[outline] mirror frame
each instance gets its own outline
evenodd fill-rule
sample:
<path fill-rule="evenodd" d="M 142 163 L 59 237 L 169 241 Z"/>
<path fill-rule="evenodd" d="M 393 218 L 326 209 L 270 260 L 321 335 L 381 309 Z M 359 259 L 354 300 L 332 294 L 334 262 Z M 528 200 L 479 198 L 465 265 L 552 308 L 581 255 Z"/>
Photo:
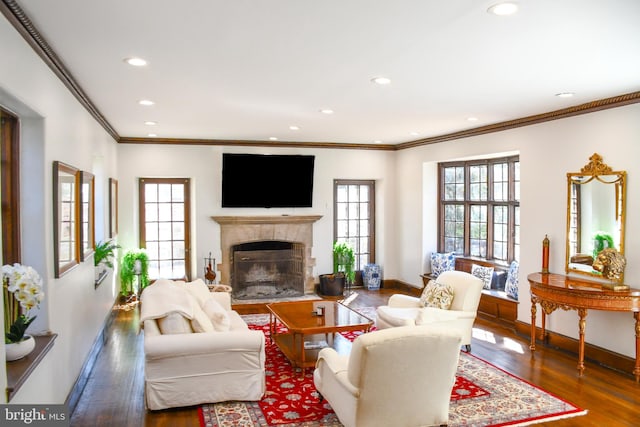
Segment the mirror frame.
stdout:
<path fill-rule="evenodd" d="M 615 201 L 616 216 L 620 218 L 619 254 L 624 255 L 625 228 L 626 206 L 626 171 L 614 171 L 602 161 L 602 157 L 596 152 L 589 158 L 590 162 L 582 168 L 580 172 L 573 172 L 567 173 L 567 213 L 566 236 L 566 258 L 565 269 L 566 273 L 574 273 L 592 276 L 604 279 L 600 273 L 595 271 L 584 271 L 574 268 L 570 268 L 571 248 L 570 234 L 571 232 L 571 220 L 572 206 L 571 193 L 572 185 L 583 185 L 591 182 L 595 180 L 605 184 L 620 184 L 615 189 Z M 623 274 L 618 281 L 623 283 Z M 577 181 L 577 177 L 585 178 L 581 181 Z M 614 179 L 606 179 L 605 176 L 611 177 Z"/>

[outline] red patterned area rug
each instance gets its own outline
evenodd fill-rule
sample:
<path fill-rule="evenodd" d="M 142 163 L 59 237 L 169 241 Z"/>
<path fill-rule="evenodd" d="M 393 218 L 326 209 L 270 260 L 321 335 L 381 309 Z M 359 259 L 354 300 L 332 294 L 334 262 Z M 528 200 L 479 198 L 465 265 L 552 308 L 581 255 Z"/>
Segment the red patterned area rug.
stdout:
<path fill-rule="evenodd" d="M 449 426 L 522 426 L 582 415 L 587 412 L 472 355 L 461 352 L 456 381 L 451 396 Z M 318 394 L 313 384 L 313 370 L 308 368 L 303 376 L 294 370 L 287 359 L 269 338 L 268 315 L 243 316 L 252 329 L 261 330 L 266 334 L 266 393 L 260 402 L 228 402 L 202 405 L 198 410 L 202 427 L 267 427 L 271 426 L 288 427 L 298 426 L 307 427 L 342 426 L 326 400 L 320 403 Z M 348 334 L 346 338 L 353 340 L 356 335 Z"/>

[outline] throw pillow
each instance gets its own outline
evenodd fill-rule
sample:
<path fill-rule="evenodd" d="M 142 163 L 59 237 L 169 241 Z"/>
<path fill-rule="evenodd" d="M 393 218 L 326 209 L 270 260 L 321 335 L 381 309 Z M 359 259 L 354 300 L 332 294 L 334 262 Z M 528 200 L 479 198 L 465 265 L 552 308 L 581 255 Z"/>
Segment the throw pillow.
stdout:
<path fill-rule="evenodd" d="M 227 312 L 222 305 L 212 298 L 210 298 L 204 303 L 203 310 L 213 326 L 214 329 L 219 332 L 225 332 L 230 330 L 231 321 L 229 316 Z"/>
<path fill-rule="evenodd" d="M 436 279 L 442 272 L 456 269 L 455 268 L 455 256 L 453 252 L 448 253 L 431 253 L 431 275 Z"/>
<path fill-rule="evenodd" d="M 191 326 L 194 331 L 198 333 L 209 332 L 215 332 L 214 326 L 209 318 L 203 309 L 199 305 L 195 298 L 191 297 L 193 305 L 193 317 L 191 320 Z"/>
<path fill-rule="evenodd" d="M 434 280 L 430 280 L 426 287 L 424 289 L 420 299 L 421 304 L 426 307 L 432 307 L 447 310 L 450 308 L 453 301 L 454 294 L 453 293 L 453 288 L 449 285 L 439 283 Z"/>
<path fill-rule="evenodd" d="M 491 282 L 493 274 L 494 268 L 492 267 L 486 267 L 475 264 L 472 265 L 471 274 L 474 276 L 480 278 L 483 282 L 483 289 L 491 289 Z"/>
<path fill-rule="evenodd" d="M 519 265 L 518 261 L 513 261 L 510 265 L 505 286 L 505 291 L 508 296 L 518 301 L 518 294 L 519 280 L 518 276 L 519 272 Z"/>
<path fill-rule="evenodd" d="M 160 330 L 163 335 L 174 334 L 181 334 L 192 333 L 193 331 L 191 327 L 190 321 L 181 314 L 177 312 L 173 312 L 168 314 L 168 315 L 157 320 L 158 326 Z"/>

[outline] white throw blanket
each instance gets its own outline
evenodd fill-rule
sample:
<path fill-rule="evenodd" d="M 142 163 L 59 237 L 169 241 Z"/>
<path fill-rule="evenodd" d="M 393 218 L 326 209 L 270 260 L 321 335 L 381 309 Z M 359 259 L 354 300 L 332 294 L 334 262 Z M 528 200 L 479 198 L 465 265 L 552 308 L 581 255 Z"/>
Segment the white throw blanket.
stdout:
<path fill-rule="evenodd" d="M 159 279 L 154 284 L 147 287 L 143 290 L 141 297 L 141 312 L 140 323 L 143 324 L 145 320 L 158 319 L 175 312 L 179 313 L 188 319 L 193 319 L 194 313 L 193 303 L 194 303 L 193 297 L 184 289 L 176 285 L 171 281 L 164 279 Z"/>

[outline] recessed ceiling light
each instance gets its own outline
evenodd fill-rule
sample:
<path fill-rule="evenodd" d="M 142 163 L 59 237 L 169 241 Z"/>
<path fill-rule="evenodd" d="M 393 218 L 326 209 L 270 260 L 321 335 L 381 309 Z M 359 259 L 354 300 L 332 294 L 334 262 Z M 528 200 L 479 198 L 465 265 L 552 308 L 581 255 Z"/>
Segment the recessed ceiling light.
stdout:
<path fill-rule="evenodd" d="M 145 121 L 144 124 L 148 126 L 153 126 L 157 125 L 157 122 L 155 121 Z"/>
<path fill-rule="evenodd" d="M 146 136 L 151 137 L 157 137 L 157 134 L 153 133 L 150 133 Z"/>
<path fill-rule="evenodd" d="M 469 117 L 468 116 L 467 121 L 473 121 L 471 122 L 478 121 L 478 118 L 476 117 Z"/>
<path fill-rule="evenodd" d="M 389 78 L 380 76 L 381 77 L 376 77 L 370 80 L 373 82 L 379 85 L 387 85 L 391 83 L 391 81 Z"/>
<path fill-rule="evenodd" d="M 563 92 L 561 93 L 557 93 L 555 96 L 562 98 L 566 98 L 573 97 L 574 95 L 574 93 L 570 92 Z"/>
<path fill-rule="evenodd" d="M 380 144 L 383 142 L 380 140 L 374 140 L 373 142 L 376 144 Z"/>
<path fill-rule="evenodd" d="M 141 58 L 137 57 L 132 57 L 128 58 L 125 58 L 124 61 L 128 64 L 133 66 L 140 67 L 147 65 L 147 61 Z"/>
<path fill-rule="evenodd" d="M 418 136 L 419 134 L 419 132 L 413 131 L 409 133 L 411 134 L 409 135 L 414 136 Z"/>
<path fill-rule="evenodd" d="M 331 109 L 321 109 L 320 111 L 321 113 L 329 115 L 329 114 L 333 114 L 335 112 Z"/>
<path fill-rule="evenodd" d="M 275 137 L 271 136 L 273 137 L 269 137 L 269 140 L 274 141 L 279 140 L 277 139 L 279 138 Z"/>
<path fill-rule="evenodd" d="M 137 102 L 140 103 L 138 104 L 145 106 L 151 106 L 155 104 L 153 101 L 144 99 Z"/>
<path fill-rule="evenodd" d="M 518 4 L 514 2 L 501 2 L 493 5 L 487 10 L 490 13 L 500 16 L 506 16 L 514 14 L 518 11 Z"/>
<path fill-rule="evenodd" d="M 295 125 L 293 125 L 289 126 L 289 129 L 292 130 L 297 130 L 301 129 L 299 127 Z"/>

